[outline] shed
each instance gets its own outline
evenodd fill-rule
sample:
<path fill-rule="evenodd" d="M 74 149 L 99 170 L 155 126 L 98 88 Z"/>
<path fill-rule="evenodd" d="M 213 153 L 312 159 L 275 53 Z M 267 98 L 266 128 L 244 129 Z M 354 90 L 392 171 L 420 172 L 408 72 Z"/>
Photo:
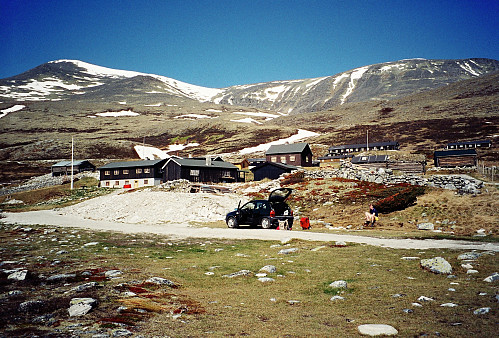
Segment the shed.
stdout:
<path fill-rule="evenodd" d="M 81 160 L 77 161 L 73 161 L 73 163 L 70 161 L 62 161 L 55 164 L 51 167 L 52 176 L 71 175 L 71 169 L 73 166 L 73 174 L 75 174 L 87 171 L 92 171 L 92 172 L 96 170 L 96 166 L 91 163 L 87 160 Z"/>
<path fill-rule="evenodd" d="M 213 183 L 228 182 L 234 182 L 238 180 L 238 168 L 231 163 L 220 160 L 213 160 L 209 157 L 204 159 L 200 159 L 186 158 L 188 159 L 171 158 L 163 165 L 163 177 L 164 181 L 170 181 L 180 179 L 185 179 L 194 182 L 209 182 Z"/>
<path fill-rule="evenodd" d="M 280 163 L 271 162 L 267 162 L 251 169 L 253 173 L 255 181 L 259 181 L 267 178 L 272 179 L 276 179 L 284 173 L 290 173 L 293 171 L 298 169 L 298 167 L 291 165 Z"/>
<path fill-rule="evenodd" d="M 160 159 L 158 160 L 153 160 L 131 161 L 109 163 L 99 168 L 100 176 L 100 183 L 102 187 L 125 188 L 137 188 L 145 186 L 151 186 L 161 184 L 162 177 L 161 168 L 166 161 L 166 159 Z"/>
<path fill-rule="evenodd" d="M 450 150 L 434 151 L 434 165 L 437 167 L 449 167 L 472 166 L 476 166 L 477 160 L 477 154 L 475 149 L 465 149 L 461 150 Z"/>
<path fill-rule="evenodd" d="M 308 143 L 294 143 L 296 144 L 291 144 L 273 145 L 267 150 L 266 155 L 266 161 L 269 162 L 280 163 L 292 165 L 297 166 L 305 166 L 309 167 L 313 165 L 312 158 L 313 154 Z"/>

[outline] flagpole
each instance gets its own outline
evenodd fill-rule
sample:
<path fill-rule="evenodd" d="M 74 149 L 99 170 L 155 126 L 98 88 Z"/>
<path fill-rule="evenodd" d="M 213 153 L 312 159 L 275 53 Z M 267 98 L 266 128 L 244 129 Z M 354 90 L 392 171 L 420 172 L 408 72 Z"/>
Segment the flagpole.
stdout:
<path fill-rule="evenodd" d="M 72 140 L 71 155 L 71 190 L 73 190 L 73 173 L 74 161 L 73 157 L 74 149 L 74 139 L 72 136 Z"/>

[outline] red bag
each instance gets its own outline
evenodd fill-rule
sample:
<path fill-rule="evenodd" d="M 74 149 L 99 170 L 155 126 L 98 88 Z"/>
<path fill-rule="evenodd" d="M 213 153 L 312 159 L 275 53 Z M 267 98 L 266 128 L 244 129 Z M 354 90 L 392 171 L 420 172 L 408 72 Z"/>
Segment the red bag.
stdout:
<path fill-rule="evenodd" d="M 304 231 L 305 230 L 310 229 L 310 222 L 308 217 L 301 217 L 300 221 L 300 225 Z"/>

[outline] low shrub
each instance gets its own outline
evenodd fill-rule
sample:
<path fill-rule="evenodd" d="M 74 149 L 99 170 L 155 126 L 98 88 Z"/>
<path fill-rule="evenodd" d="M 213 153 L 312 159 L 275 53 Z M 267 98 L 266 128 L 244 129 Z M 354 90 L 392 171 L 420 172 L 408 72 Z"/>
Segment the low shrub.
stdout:
<path fill-rule="evenodd" d="M 376 202 L 375 206 L 380 213 L 388 213 L 405 209 L 410 206 L 415 204 L 417 200 L 417 197 L 423 195 L 425 191 L 425 187 L 415 186 L 410 186 L 405 189 L 401 191 L 387 197 Z"/>

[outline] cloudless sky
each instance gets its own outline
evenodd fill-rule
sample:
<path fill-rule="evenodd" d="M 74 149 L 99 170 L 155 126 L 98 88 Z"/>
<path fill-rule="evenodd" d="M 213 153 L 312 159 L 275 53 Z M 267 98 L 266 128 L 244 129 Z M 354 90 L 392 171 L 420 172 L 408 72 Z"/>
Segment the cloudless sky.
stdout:
<path fill-rule="evenodd" d="M 149 0 L 145 1 L 121 0 L 0 0 L 0 78 L 16 75 L 49 61 L 61 59 L 75 59 L 110 68 L 129 70 L 162 75 L 196 85 L 218 88 L 234 85 L 273 81 L 311 78 L 332 75 L 366 65 L 409 58 L 456 59 L 475 57 L 499 59 L 499 0 L 382 0 L 378 1 L 360 0 L 328 1 L 300 0 Z"/>

